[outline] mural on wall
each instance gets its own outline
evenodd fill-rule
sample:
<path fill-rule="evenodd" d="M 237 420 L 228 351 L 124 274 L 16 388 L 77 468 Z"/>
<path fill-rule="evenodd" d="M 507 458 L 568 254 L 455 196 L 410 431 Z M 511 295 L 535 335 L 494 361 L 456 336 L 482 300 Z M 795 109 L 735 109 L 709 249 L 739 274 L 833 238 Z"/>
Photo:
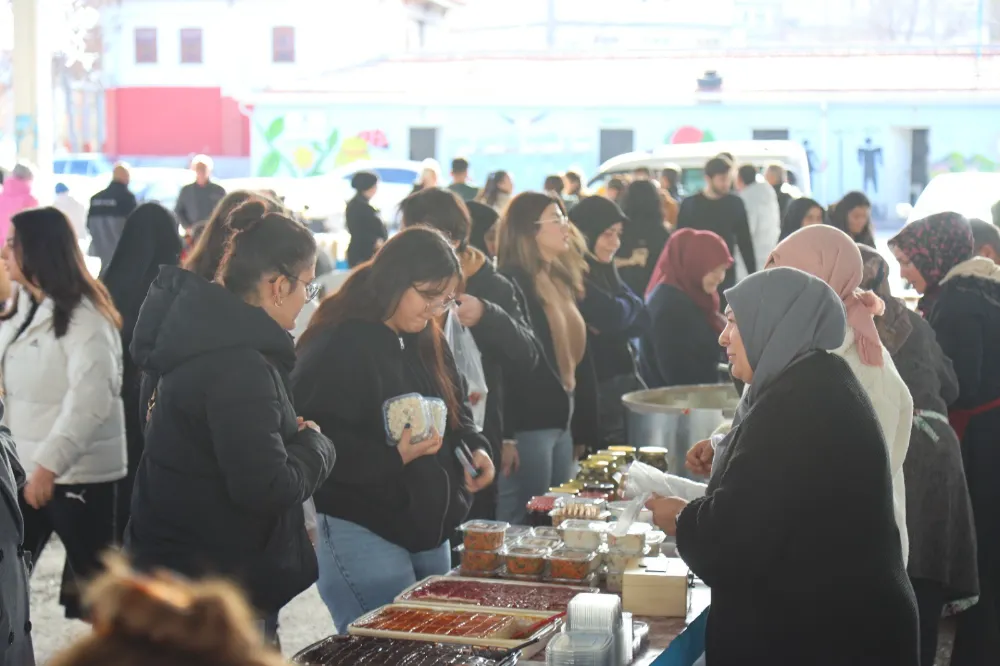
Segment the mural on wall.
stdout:
<path fill-rule="evenodd" d="M 930 166 L 930 173 L 931 177 L 946 173 L 952 173 L 969 171 L 988 172 L 1000 171 L 1000 161 L 993 160 L 981 154 L 966 155 L 957 151 L 946 155 L 934 161 Z"/>
<path fill-rule="evenodd" d="M 667 144 L 689 144 L 716 141 L 714 133 L 710 130 L 705 130 L 692 126 L 682 126 L 666 135 L 664 141 Z"/>
<path fill-rule="evenodd" d="M 804 139 L 801 144 L 805 152 L 810 176 L 810 183 L 815 183 L 817 175 L 821 169 L 820 159 L 816 152 L 813 150 L 808 139 Z"/>
<path fill-rule="evenodd" d="M 881 147 L 875 146 L 871 137 L 866 137 L 864 141 L 864 145 L 858 149 L 858 161 L 863 170 L 863 178 L 862 189 L 867 194 L 878 194 L 879 190 L 878 181 L 879 170 L 883 165 L 883 151 Z"/>
<path fill-rule="evenodd" d="M 266 149 L 254 171 L 257 177 L 289 176 L 294 177 L 308 177 L 321 175 L 333 168 L 341 167 L 357 161 L 371 159 L 371 149 L 388 150 L 389 143 L 384 132 L 378 129 L 362 131 L 341 141 L 338 128 L 316 132 L 316 127 L 306 132 L 289 132 L 289 122 L 286 114 L 273 118 L 266 128 L 254 123 L 255 130 L 264 142 Z M 289 138 L 290 133 L 299 138 Z"/>

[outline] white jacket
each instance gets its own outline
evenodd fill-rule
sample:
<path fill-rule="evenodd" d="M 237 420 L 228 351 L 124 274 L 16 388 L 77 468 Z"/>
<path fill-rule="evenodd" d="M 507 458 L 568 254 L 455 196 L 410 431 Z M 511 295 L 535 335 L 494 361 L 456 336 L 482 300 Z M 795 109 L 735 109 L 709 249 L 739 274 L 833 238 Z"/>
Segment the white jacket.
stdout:
<path fill-rule="evenodd" d="M 18 298 L 18 310 L 14 317 L 0 325 L 0 359 L 6 408 L 2 421 L 13 433 L 23 465 L 29 476 L 37 464 L 55 473 L 57 484 L 107 483 L 125 477 L 127 470 L 123 403 L 121 397 L 123 362 L 120 334 L 86 297 L 74 311 L 65 335 L 57 340 L 53 328 L 54 303 L 48 298 L 42 302 L 31 322 L 18 338 L 14 339 L 31 311 L 31 297 L 22 288 Z"/>
<path fill-rule="evenodd" d="M 883 348 L 883 368 L 864 365 L 861 361 L 855 342 L 854 331 L 848 328 L 844 343 L 840 348 L 831 351 L 847 362 L 869 397 L 882 430 L 887 446 L 892 484 L 895 520 L 900 534 L 904 565 L 908 562 L 909 544 L 906 523 L 906 501 L 903 468 L 909 445 L 913 414 L 913 402 L 909 390 L 896 369 L 889 353 Z M 689 501 L 704 495 L 708 485 L 669 474 L 663 480 L 669 488 L 670 494 Z M 845 492 L 850 492 L 850 480 L 845 478 Z"/>
<path fill-rule="evenodd" d="M 772 187 L 767 182 L 756 182 L 744 188 L 739 194 L 745 205 L 754 251 L 757 271 L 764 270 L 764 262 L 777 245 L 780 234 L 781 213 L 777 195 Z M 741 255 L 737 260 L 737 276 L 741 279 L 748 274 Z"/>

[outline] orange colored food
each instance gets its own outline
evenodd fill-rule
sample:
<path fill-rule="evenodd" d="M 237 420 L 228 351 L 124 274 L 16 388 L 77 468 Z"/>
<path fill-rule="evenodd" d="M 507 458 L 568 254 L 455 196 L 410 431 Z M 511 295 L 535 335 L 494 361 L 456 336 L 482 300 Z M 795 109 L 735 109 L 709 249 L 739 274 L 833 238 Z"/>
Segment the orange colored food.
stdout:
<path fill-rule="evenodd" d="M 498 569 L 502 563 L 501 551 L 485 551 L 471 550 L 467 548 L 462 550 L 461 559 L 461 569 L 463 573 L 492 573 Z"/>
<path fill-rule="evenodd" d="M 530 576 L 541 575 L 544 571 L 545 561 L 544 556 L 546 551 L 539 551 L 535 549 L 523 548 L 509 549 L 505 556 L 505 559 L 508 573 L 518 576 Z"/>
<path fill-rule="evenodd" d="M 503 547 L 505 541 L 507 524 L 484 521 L 473 521 L 462 526 L 464 533 L 463 541 L 465 548 L 469 550 L 486 551 L 498 550 Z"/>
<path fill-rule="evenodd" d="M 592 572 L 592 564 L 595 559 L 592 554 L 570 555 L 569 553 L 550 557 L 550 574 L 551 578 L 559 580 L 572 580 L 581 581 L 586 579 Z"/>

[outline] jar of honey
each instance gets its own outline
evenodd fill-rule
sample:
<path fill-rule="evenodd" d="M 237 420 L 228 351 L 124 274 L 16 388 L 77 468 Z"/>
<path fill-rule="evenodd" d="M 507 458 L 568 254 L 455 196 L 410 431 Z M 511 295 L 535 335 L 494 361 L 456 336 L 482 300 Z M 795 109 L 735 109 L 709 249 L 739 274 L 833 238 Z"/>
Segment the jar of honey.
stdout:
<path fill-rule="evenodd" d="M 637 460 L 643 463 L 651 466 L 663 472 L 669 472 L 668 453 L 668 449 L 660 447 L 644 447 L 638 450 Z"/>

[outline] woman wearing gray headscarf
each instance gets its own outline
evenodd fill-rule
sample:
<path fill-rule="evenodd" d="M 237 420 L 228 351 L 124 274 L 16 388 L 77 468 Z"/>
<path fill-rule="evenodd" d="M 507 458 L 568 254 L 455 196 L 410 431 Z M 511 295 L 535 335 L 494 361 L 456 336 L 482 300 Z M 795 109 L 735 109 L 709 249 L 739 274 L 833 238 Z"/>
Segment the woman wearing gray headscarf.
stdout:
<path fill-rule="evenodd" d="M 903 466 L 906 483 L 906 512 L 910 551 L 907 568 L 916 596 L 920 619 L 921 664 L 932 665 L 937 651 L 939 619 L 946 604 L 957 602 L 958 610 L 970 606 L 979 592 L 974 520 L 959 441 L 948 420 L 948 406 L 959 397 L 959 384 L 951 362 L 942 351 L 932 327 L 919 315 L 893 296 L 888 283 L 889 266 L 876 250 L 859 243 L 864 263 L 864 275 L 861 289 L 871 290 L 885 302 L 885 312 L 874 320 L 879 336 L 913 398 L 914 414 L 908 450 Z"/>
<path fill-rule="evenodd" d="M 762 664 L 810 665 L 883 664 L 918 666 L 917 613 L 912 589 L 906 576 L 894 511 L 888 456 L 881 428 L 865 391 L 844 359 L 829 352 L 843 344 L 847 318 L 841 299 L 826 283 L 793 268 L 776 268 L 750 276 L 726 292 L 728 324 L 720 339 L 731 362 L 733 375 L 747 384 L 726 449 L 718 453 L 706 495 L 689 503 L 677 498 L 654 498 L 650 503 L 657 525 L 677 537 L 677 550 L 695 574 L 713 589 L 705 640 L 707 666 Z"/>

